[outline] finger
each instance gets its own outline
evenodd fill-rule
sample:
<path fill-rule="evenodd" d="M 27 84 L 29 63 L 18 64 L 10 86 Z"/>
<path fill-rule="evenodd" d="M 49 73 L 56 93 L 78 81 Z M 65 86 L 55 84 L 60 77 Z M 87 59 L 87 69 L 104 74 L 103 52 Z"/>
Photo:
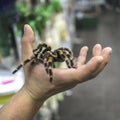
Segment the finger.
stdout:
<path fill-rule="evenodd" d="M 112 49 L 109 47 L 105 48 L 104 48 L 101 54 L 103 57 L 103 61 L 101 65 L 99 67 L 94 74 L 97 74 L 103 70 L 108 63 L 110 59 L 110 57 L 112 53 Z"/>
<path fill-rule="evenodd" d="M 98 75 L 100 73 L 94 74 L 96 70 L 97 71 L 99 67 L 102 63 L 103 61 L 103 57 L 101 56 L 96 56 L 94 57 L 88 61 L 88 63 L 84 66 L 82 72 L 81 70 L 82 76 L 81 80 L 83 80 L 79 82 L 83 82 L 91 79 Z"/>
<path fill-rule="evenodd" d="M 112 48 L 108 47 L 104 48 L 102 51 L 102 55 L 104 58 L 105 60 L 106 58 L 107 62 L 110 57 L 112 53 Z"/>
<path fill-rule="evenodd" d="M 93 48 L 93 54 L 92 52 L 93 56 L 97 56 L 101 55 L 102 51 L 102 46 L 100 44 L 96 44 Z"/>
<path fill-rule="evenodd" d="M 33 53 L 33 48 L 34 36 L 34 32 L 33 32 L 31 27 L 30 26 L 26 24 L 24 27 L 24 34 L 22 40 L 22 61 L 24 61 L 26 59 L 30 58 Z"/>
<path fill-rule="evenodd" d="M 86 61 L 87 56 L 88 48 L 89 47 L 85 46 L 81 48 L 79 56 L 77 61 L 76 66 L 79 67 L 85 63 Z"/>
<path fill-rule="evenodd" d="M 96 57 L 92 57 L 87 63 L 87 64 L 82 65 L 80 68 L 74 69 L 67 69 L 66 71 L 64 70 L 60 72 L 57 72 L 61 75 L 59 76 L 62 76 L 62 80 L 64 80 L 64 83 L 65 85 L 65 81 L 71 83 L 71 82 L 77 84 L 83 82 L 84 82 L 91 79 L 91 78 L 95 77 L 93 73 L 97 70 L 103 61 L 103 57 L 101 56 L 94 56 Z"/>

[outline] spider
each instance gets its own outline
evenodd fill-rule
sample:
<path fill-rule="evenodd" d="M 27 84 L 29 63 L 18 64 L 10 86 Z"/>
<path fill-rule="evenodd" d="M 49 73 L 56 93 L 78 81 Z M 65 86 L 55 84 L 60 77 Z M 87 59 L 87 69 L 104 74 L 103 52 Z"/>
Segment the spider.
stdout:
<path fill-rule="evenodd" d="M 73 59 L 74 59 L 72 51 L 67 48 L 61 47 L 53 51 L 52 52 L 51 46 L 50 46 L 45 43 L 40 43 L 37 47 L 37 48 L 33 50 L 33 55 L 29 58 L 27 59 L 18 66 L 13 72 L 13 74 L 15 73 L 22 67 L 28 63 L 31 62 L 31 64 L 34 64 L 43 63 L 45 67 L 46 72 L 49 76 L 50 77 L 49 80 L 51 83 L 53 79 L 53 73 L 52 69 L 55 68 L 55 62 L 63 62 L 65 61 L 67 65 L 68 68 L 72 68 L 73 66 Z"/>

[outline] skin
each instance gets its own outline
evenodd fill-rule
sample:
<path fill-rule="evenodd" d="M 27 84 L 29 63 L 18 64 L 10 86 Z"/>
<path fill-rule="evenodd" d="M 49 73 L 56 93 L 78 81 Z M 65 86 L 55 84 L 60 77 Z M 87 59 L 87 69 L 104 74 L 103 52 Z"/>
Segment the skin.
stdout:
<path fill-rule="evenodd" d="M 103 48 L 100 44 L 96 44 L 93 48 L 92 54 L 94 55 L 90 59 L 86 64 L 86 60 L 88 48 L 87 46 L 82 47 L 79 54 L 77 62 L 75 64 L 76 69 L 72 68 L 68 69 L 53 69 L 53 80 L 51 84 L 49 81 L 49 76 L 46 72 L 43 64 L 36 65 L 32 65 L 28 64 L 24 66 L 25 82 L 25 83 L 19 92 L 6 104 L 0 109 L 0 120 L 31 120 L 35 114 L 40 108 L 46 99 L 58 93 L 74 87 L 80 83 L 90 80 L 94 78 L 104 69 L 106 65 L 109 61 L 112 51 L 113 50 L 109 47 Z M 34 37 L 34 33 L 29 25 L 25 25 L 24 28 L 24 34 L 22 40 L 22 61 L 23 61 L 33 55 L 32 49 L 33 51 Z"/>

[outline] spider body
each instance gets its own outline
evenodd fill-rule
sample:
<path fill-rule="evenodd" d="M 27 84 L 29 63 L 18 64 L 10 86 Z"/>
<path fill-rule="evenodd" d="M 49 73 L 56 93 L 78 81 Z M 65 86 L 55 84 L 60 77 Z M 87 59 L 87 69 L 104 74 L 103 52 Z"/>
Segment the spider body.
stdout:
<path fill-rule="evenodd" d="M 55 62 L 63 62 L 65 61 L 68 67 L 68 68 L 72 68 L 73 66 L 73 56 L 72 51 L 67 48 L 63 48 L 63 47 L 57 49 L 53 51 L 52 51 L 50 46 L 49 46 L 45 43 L 40 43 L 37 47 L 37 48 L 33 50 L 33 56 L 31 56 L 31 57 L 27 59 L 16 68 L 13 72 L 13 74 L 17 72 L 19 69 L 25 65 L 30 62 L 32 64 L 36 64 L 40 63 L 44 64 L 45 68 L 45 69 L 47 73 L 50 77 L 50 82 L 52 82 L 53 78 L 53 73 L 52 69 L 55 68 Z"/>

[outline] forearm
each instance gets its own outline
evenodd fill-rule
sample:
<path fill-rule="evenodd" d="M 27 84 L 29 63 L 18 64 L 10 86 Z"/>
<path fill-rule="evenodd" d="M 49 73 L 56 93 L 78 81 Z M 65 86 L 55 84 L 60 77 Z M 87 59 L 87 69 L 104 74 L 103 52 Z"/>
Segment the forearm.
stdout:
<path fill-rule="evenodd" d="M 39 109 L 42 106 L 43 102 L 44 101 L 39 102 L 41 101 L 36 101 L 32 99 L 31 98 L 26 92 L 24 89 L 22 89 L 14 96 L 13 97 L 7 104 L 3 106 L 4 107 L 0 109 L 0 120 L 31 120 L 35 114 Z"/>

